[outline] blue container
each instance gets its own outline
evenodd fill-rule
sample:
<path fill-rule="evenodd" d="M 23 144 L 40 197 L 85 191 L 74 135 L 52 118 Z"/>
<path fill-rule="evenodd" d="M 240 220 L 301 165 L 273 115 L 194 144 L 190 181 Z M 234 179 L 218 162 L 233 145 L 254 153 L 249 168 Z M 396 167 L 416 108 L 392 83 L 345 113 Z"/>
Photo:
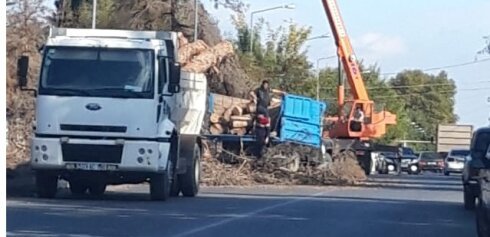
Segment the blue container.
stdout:
<path fill-rule="evenodd" d="M 316 147 L 320 147 L 321 143 L 322 122 L 322 118 L 327 106 L 325 103 L 312 99 L 312 98 L 289 94 L 284 96 L 281 110 L 280 138 L 281 142 L 292 142 Z"/>

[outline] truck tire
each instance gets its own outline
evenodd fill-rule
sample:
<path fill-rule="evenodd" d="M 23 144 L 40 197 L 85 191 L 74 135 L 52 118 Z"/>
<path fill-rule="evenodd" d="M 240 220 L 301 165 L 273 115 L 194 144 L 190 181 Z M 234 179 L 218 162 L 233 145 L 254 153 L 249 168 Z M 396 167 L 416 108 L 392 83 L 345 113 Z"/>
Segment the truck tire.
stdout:
<path fill-rule="evenodd" d="M 37 193 L 40 198 L 54 198 L 56 194 L 57 190 L 58 176 L 56 175 L 51 174 L 47 172 L 39 172 L 39 170 L 36 174 L 36 185 Z"/>
<path fill-rule="evenodd" d="M 88 187 L 89 194 L 93 196 L 101 196 L 105 193 L 107 185 L 103 182 L 93 182 L 95 183 L 91 183 Z"/>
<path fill-rule="evenodd" d="M 85 194 L 88 188 L 88 186 L 82 182 L 77 180 L 72 180 L 70 181 L 69 182 L 69 187 L 72 194 L 75 195 L 79 196 Z"/>
<path fill-rule="evenodd" d="M 150 195 L 152 200 L 156 200 L 163 201 L 167 200 L 170 195 L 170 180 L 168 175 L 168 171 L 163 172 L 165 173 L 161 173 L 153 175 L 150 180 Z"/>
<path fill-rule="evenodd" d="M 466 210 L 471 210 L 475 209 L 475 206 L 476 198 L 467 185 L 464 185 L 464 206 Z"/>
<path fill-rule="evenodd" d="M 170 196 L 173 197 L 178 197 L 181 191 L 180 188 L 179 180 L 177 175 L 176 175 L 173 180 L 171 184 Z"/>
<path fill-rule="evenodd" d="M 196 144 L 194 147 L 194 152 L 191 164 L 188 165 L 185 174 L 179 175 L 179 179 L 180 189 L 182 192 L 183 196 L 188 197 L 192 197 L 196 196 L 199 190 L 200 174 L 201 173 L 200 160 L 201 156 L 200 147 Z"/>

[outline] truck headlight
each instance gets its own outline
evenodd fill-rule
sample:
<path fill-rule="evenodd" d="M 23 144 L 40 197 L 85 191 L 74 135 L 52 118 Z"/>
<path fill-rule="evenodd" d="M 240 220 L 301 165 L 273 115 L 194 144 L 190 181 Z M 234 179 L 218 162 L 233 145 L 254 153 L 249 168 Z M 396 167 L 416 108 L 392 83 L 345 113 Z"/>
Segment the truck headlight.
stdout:
<path fill-rule="evenodd" d="M 48 160 L 49 156 L 47 154 L 43 154 L 42 157 L 43 160 L 46 161 Z"/>
<path fill-rule="evenodd" d="M 145 149 L 144 148 L 140 148 L 138 151 L 140 155 L 143 155 L 145 153 Z"/>
<path fill-rule="evenodd" d="M 47 151 L 47 146 L 46 145 L 42 145 L 41 148 L 41 149 L 43 152 Z"/>

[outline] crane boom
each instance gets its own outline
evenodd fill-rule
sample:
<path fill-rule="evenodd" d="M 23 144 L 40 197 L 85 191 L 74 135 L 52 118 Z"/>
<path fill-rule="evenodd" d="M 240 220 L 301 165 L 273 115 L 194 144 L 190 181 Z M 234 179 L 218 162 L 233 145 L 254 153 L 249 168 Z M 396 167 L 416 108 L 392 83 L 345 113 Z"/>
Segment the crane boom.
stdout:
<path fill-rule="evenodd" d="M 338 49 L 337 53 L 342 64 L 353 96 L 355 100 L 370 100 L 364 84 L 360 69 L 345 28 L 336 0 L 321 0 L 325 9 L 336 44 Z M 338 102 L 341 107 L 344 104 L 343 85 L 340 84 L 338 94 Z"/>
<path fill-rule="evenodd" d="M 338 118 L 326 117 L 333 125 L 328 132 L 328 136 L 334 138 L 339 138 L 367 140 L 382 137 L 386 132 L 386 125 L 392 125 L 396 124 L 396 115 L 384 110 L 378 112 L 373 101 L 369 99 L 368 93 L 364 84 L 363 78 L 349 38 L 346 31 L 336 0 L 322 0 L 323 5 L 336 43 L 338 56 L 346 75 L 353 99 L 345 101 L 344 96 L 344 85 L 340 78 L 338 88 Z M 363 116 L 357 109 L 361 109 L 365 116 Z"/>

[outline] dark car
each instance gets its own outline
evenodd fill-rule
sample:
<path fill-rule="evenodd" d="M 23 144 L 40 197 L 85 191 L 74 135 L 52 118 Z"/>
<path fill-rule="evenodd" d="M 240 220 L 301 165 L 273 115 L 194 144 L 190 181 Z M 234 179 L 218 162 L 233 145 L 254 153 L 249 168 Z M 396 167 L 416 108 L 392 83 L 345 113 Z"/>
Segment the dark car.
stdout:
<path fill-rule="evenodd" d="M 478 205 L 476 211 L 476 219 L 478 235 L 480 237 L 486 237 L 490 236 L 490 128 L 480 129 L 476 132 L 478 133 L 477 137 L 472 140 L 471 151 L 471 156 L 473 161 L 479 160 L 482 166 L 478 171 L 478 175 L 477 177 L 479 190 L 478 195 Z"/>
<path fill-rule="evenodd" d="M 403 147 L 402 149 L 401 166 L 401 171 L 405 171 L 409 174 L 418 174 L 420 171 L 418 161 L 418 156 L 416 156 L 414 152 L 411 148 L 407 147 Z"/>
<path fill-rule="evenodd" d="M 462 180 L 464 191 L 464 207 L 469 210 L 474 209 L 476 199 L 479 195 L 480 190 L 479 173 L 480 169 L 485 168 L 485 161 L 482 157 L 481 153 L 484 153 L 485 147 L 490 141 L 490 128 L 481 128 L 474 132 L 472 139 L 470 150 L 470 155 L 466 157 L 465 165 L 462 176 Z"/>
<path fill-rule="evenodd" d="M 424 152 L 420 152 L 418 165 L 419 164 L 420 171 L 429 171 L 442 172 L 444 168 L 444 160 L 437 152 L 425 151 Z"/>
<path fill-rule="evenodd" d="M 397 159 L 397 154 L 393 152 L 382 152 L 381 155 L 381 162 L 378 163 L 379 168 L 378 166 L 377 170 L 378 170 L 380 174 L 387 174 L 390 172 L 396 171 L 399 170 L 399 165 Z"/>

